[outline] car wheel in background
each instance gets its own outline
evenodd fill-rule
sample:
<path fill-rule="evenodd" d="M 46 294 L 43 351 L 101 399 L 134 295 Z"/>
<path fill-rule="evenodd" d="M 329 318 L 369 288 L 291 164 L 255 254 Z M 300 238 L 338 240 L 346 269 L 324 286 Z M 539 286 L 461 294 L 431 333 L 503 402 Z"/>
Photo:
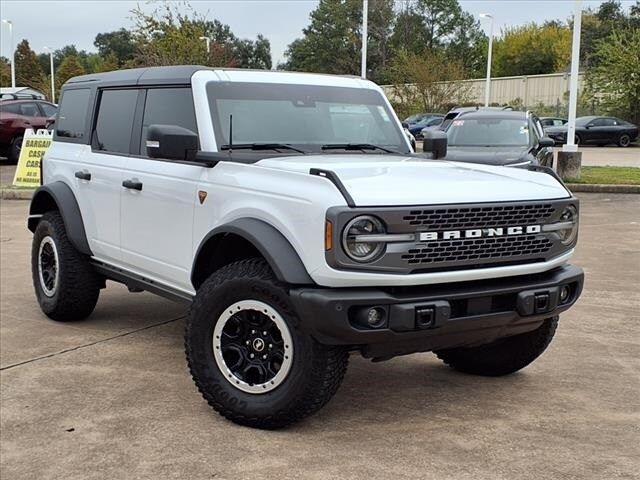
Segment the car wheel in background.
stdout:
<path fill-rule="evenodd" d="M 580 145 L 582 144 L 582 140 L 580 136 L 576 134 L 574 138 L 574 144 L 576 145 Z"/>
<path fill-rule="evenodd" d="M 19 158 L 23 139 L 22 135 L 18 137 L 14 138 L 8 150 L 8 156 L 9 162 L 13 163 L 17 163 Z"/>
<path fill-rule="evenodd" d="M 618 142 L 618 146 L 625 148 L 629 146 L 631 142 L 630 136 L 627 134 L 623 134 L 619 137 Z"/>

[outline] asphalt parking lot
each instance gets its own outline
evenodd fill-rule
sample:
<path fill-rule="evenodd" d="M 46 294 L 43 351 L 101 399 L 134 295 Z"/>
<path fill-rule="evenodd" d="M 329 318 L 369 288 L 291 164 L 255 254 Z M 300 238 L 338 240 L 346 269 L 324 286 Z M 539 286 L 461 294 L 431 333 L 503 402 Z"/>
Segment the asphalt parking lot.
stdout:
<path fill-rule="evenodd" d="M 32 291 L 29 269 L 30 234 L 25 227 L 27 201 L 3 201 L 0 207 L 0 394 L 1 460 L 0 479 L 229 479 L 348 479 L 625 479 L 640 478 L 640 255 L 640 195 L 583 194 L 580 240 L 575 263 L 584 267 L 587 275 L 584 294 L 576 307 L 564 315 L 554 342 L 537 362 L 518 374 L 503 378 L 480 378 L 452 372 L 430 354 L 412 355 L 376 365 L 353 355 L 345 381 L 333 401 L 318 414 L 287 430 L 268 432 L 236 426 L 214 413 L 196 391 L 187 371 L 181 342 L 185 308 L 145 293 L 129 294 L 124 287 L 110 283 L 90 320 L 70 325 L 48 321 L 38 310 Z"/>

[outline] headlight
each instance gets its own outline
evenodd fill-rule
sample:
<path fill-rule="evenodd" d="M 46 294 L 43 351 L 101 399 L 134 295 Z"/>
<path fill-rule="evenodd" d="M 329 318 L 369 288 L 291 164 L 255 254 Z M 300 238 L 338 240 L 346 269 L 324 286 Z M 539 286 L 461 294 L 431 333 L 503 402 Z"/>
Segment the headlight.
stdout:
<path fill-rule="evenodd" d="M 352 259 L 358 262 L 370 262 L 378 258 L 383 252 L 385 248 L 385 243 L 373 238 L 367 239 L 366 237 L 372 235 L 380 235 L 385 233 L 385 228 L 383 224 L 380 220 L 372 216 L 364 215 L 352 219 L 346 226 L 343 232 L 342 241 L 343 247 L 347 255 Z"/>
<path fill-rule="evenodd" d="M 563 244 L 567 245 L 573 243 L 578 233 L 578 213 L 576 207 L 572 205 L 568 205 L 562 212 L 558 225 L 560 227 L 556 232 L 559 236 Z"/>

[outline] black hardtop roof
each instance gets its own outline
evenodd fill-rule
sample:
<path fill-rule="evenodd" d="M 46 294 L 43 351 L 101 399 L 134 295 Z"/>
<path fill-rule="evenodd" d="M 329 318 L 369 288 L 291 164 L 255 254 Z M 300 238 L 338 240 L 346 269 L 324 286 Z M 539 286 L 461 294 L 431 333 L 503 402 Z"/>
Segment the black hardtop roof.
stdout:
<path fill-rule="evenodd" d="M 171 66 L 138 68 L 91 74 L 74 77 L 70 79 L 66 82 L 66 86 L 94 85 L 98 84 L 103 85 L 123 86 L 130 85 L 171 84 L 189 84 L 194 73 L 201 70 L 212 70 L 212 68 L 203 66 L 191 65 L 185 66 Z"/>
<path fill-rule="evenodd" d="M 191 78 L 196 71 L 207 70 L 238 71 L 254 71 L 269 74 L 274 71 L 268 70 L 210 67 L 198 65 L 179 65 L 177 66 L 169 66 L 151 67 L 128 69 L 84 75 L 71 78 L 65 83 L 65 87 L 98 86 L 164 85 L 179 84 L 186 85 L 191 83 Z M 341 76 L 352 78 L 360 78 L 356 76 L 345 75 Z"/>

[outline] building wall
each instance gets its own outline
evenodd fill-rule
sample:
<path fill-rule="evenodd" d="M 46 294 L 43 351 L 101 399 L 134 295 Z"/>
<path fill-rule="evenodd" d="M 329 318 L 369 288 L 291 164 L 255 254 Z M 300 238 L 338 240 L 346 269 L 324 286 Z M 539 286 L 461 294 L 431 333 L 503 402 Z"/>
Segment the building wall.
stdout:
<path fill-rule="evenodd" d="M 552 74 L 491 78 L 490 103 L 509 104 L 519 98 L 525 107 L 532 107 L 541 103 L 548 106 L 552 106 L 558 103 L 566 103 L 568 99 L 570 73 L 557 73 Z M 462 82 L 470 87 L 470 103 L 484 104 L 485 86 L 485 79 L 470 79 Z M 584 73 L 579 73 L 578 86 L 580 92 L 584 81 Z M 386 93 L 391 94 L 389 85 L 383 87 Z"/>

